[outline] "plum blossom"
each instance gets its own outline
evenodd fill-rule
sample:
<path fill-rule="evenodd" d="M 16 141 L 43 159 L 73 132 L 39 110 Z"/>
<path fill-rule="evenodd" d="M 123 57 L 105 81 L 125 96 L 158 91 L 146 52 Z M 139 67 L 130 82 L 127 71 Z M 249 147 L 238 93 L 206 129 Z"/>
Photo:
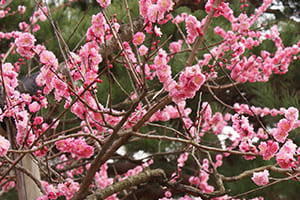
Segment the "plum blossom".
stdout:
<path fill-rule="evenodd" d="M 184 41 L 180 40 L 176 42 L 171 42 L 169 46 L 170 52 L 173 53 L 179 52 L 181 49 L 181 47 L 183 42 Z"/>
<path fill-rule="evenodd" d="M 56 142 L 56 148 L 61 151 L 64 152 L 69 152 L 74 154 L 77 156 L 85 158 L 88 158 L 92 156 L 94 152 L 94 148 L 86 143 L 84 139 L 82 138 L 75 139 L 73 138 L 70 138 L 66 139 L 60 140 Z"/>
<path fill-rule="evenodd" d="M 0 156 L 2 157 L 6 155 L 8 150 L 10 146 L 10 145 L 9 141 L 4 138 L 4 137 L 0 135 Z"/>
<path fill-rule="evenodd" d="M 185 69 L 180 75 L 178 84 L 174 87 L 170 89 L 170 95 L 172 98 L 174 102 L 179 102 L 187 98 L 191 98 L 195 96 L 196 92 L 198 91 L 205 81 L 206 80 L 204 74 L 202 74 L 199 65 L 195 65 L 190 67 L 186 67 Z"/>
<path fill-rule="evenodd" d="M 101 6 L 105 8 L 109 5 L 111 4 L 111 0 L 96 0 L 100 5 Z"/>
<path fill-rule="evenodd" d="M 286 139 L 288 135 L 288 132 L 291 130 L 292 126 L 292 122 L 286 119 L 281 119 L 277 124 L 277 128 L 273 129 L 272 128 L 272 133 L 275 139 L 279 142 L 283 143 Z"/>
<path fill-rule="evenodd" d="M 17 52 L 22 56 L 28 59 L 32 58 L 34 56 L 34 52 L 31 50 L 34 48 L 34 44 L 36 40 L 34 36 L 32 34 L 28 33 L 22 33 L 17 39 L 16 37 L 15 43 L 17 48 Z"/>
<path fill-rule="evenodd" d="M 30 112 L 34 113 L 40 110 L 41 107 L 39 103 L 35 101 L 28 106 L 30 107 L 28 107 Z"/>
<path fill-rule="evenodd" d="M 145 45 L 141 45 L 138 50 L 141 56 L 146 55 L 147 51 L 148 53 L 148 49 Z"/>
<path fill-rule="evenodd" d="M 187 41 L 190 45 L 191 44 L 195 41 L 195 39 L 199 34 L 199 33 L 201 30 L 201 24 L 197 19 L 195 16 L 189 15 L 185 20 L 187 32 L 188 33 L 187 37 Z"/>
<path fill-rule="evenodd" d="M 145 38 L 145 34 L 141 32 L 138 32 L 134 35 L 133 40 L 133 44 L 138 45 L 139 45 L 143 43 Z"/>
<path fill-rule="evenodd" d="M 163 33 L 162 34 L 161 28 L 156 25 L 154 27 L 154 31 L 157 37 L 161 37 Z"/>
<path fill-rule="evenodd" d="M 105 31 L 106 24 L 105 19 L 102 13 L 98 13 L 97 15 L 93 15 L 92 18 L 92 26 L 88 28 L 87 33 L 87 39 L 88 41 L 92 40 L 97 39 L 97 40 L 100 44 L 104 43 Z"/>
<path fill-rule="evenodd" d="M 21 15 L 26 11 L 26 7 L 22 5 L 19 5 L 18 8 L 19 15 L 20 13 Z"/>
<path fill-rule="evenodd" d="M 269 171 L 267 170 L 262 171 L 264 172 L 255 172 L 253 173 L 253 177 L 251 178 L 254 182 L 256 184 L 259 186 L 268 184 L 269 182 Z"/>
<path fill-rule="evenodd" d="M 184 162 L 188 159 L 188 153 L 186 152 L 184 153 L 182 153 L 177 160 L 178 163 L 178 167 L 179 169 L 183 167 L 184 166 Z"/>
<path fill-rule="evenodd" d="M 34 46 L 34 42 L 36 41 L 35 37 L 32 34 L 28 33 L 22 33 L 15 41 L 17 47 L 28 48 L 32 48 Z"/>
<path fill-rule="evenodd" d="M 258 147 L 260 150 L 259 154 L 262 155 L 264 160 L 269 160 L 275 155 L 279 148 L 279 147 L 278 143 L 271 140 L 268 140 L 266 144 L 266 142 L 261 142 L 259 146 Z"/>
<path fill-rule="evenodd" d="M 49 183 L 45 181 L 41 181 L 42 185 L 44 188 L 47 194 L 42 196 L 37 199 L 39 200 L 43 200 L 56 199 L 60 196 L 65 196 L 67 200 L 71 199 L 76 192 L 78 191 L 79 187 L 79 183 L 75 182 L 71 179 L 69 178 L 68 177 L 64 183 L 60 183 L 56 186 L 53 184 L 49 184 Z"/>
<path fill-rule="evenodd" d="M 56 70 L 58 66 L 58 61 L 56 57 L 53 52 L 46 50 L 44 50 L 40 55 L 40 62 L 45 65 L 47 66 L 51 66 Z"/>
<path fill-rule="evenodd" d="M 286 111 L 285 114 L 285 118 L 290 121 L 298 120 L 299 116 L 299 112 L 297 108 L 293 107 L 289 107 Z"/>
<path fill-rule="evenodd" d="M 216 112 L 218 113 L 215 113 L 213 117 L 212 117 L 210 122 L 212 127 L 213 132 L 216 134 L 221 134 L 223 130 L 223 129 L 226 125 L 227 124 L 224 120 L 222 114 L 220 112 Z"/>
<path fill-rule="evenodd" d="M 297 147 L 293 142 L 292 140 L 287 140 L 285 144 L 284 144 L 276 155 L 276 160 L 280 167 L 283 168 L 287 168 L 292 167 L 296 164 L 295 161 L 294 154 L 296 151 L 296 147 Z"/>
<path fill-rule="evenodd" d="M 155 23 L 155 22 L 160 20 L 163 19 L 164 15 L 163 16 L 163 12 L 160 12 L 160 7 L 156 4 L 152 4 L 148 7 L 147 12 L 147 18 L 150 22 Z"/>
<path fill-rule="evenodd" d="M 7 11 L 1 10 L 0 11 L 0 19 L 5 17 L 5 16 L 7 13 Z"/>
<path fill-rule="evenodd" d="M 157 3 L 158 7 L 159 5 L 160 12 L 162 12 L 171 11 L 173 8 L 174 4 L 172 0 L 158 0 Z"/>
<path fill-rule="evenodd" d="M 140 15 L 144 17 L 145 18 L 147 18 L 147 14 L 148 8 L 151 4 L 152 6 L 152 4 L 151 0 L 140 0 L 139 3 Z"/>

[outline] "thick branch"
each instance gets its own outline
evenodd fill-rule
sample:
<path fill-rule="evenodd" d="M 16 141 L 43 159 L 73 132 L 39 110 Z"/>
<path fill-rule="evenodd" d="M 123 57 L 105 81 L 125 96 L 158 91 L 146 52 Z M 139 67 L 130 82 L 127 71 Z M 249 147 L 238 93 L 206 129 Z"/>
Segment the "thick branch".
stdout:
<path fill-rule="evenodd" d="M 128 189 L 134 186 L 137 186 L 143 183 L 156 182 L 160 184 L 161 186 L 165 186 L 171 190 L 175 190 L 174 191 L 192 195 L 193 196 L 200 197 L 205 200 L 207 199 L 207 200 L 213 197 L 224 195 L 224 193 L 217 192 L 209 194 L 205 194 L 199 189 L 192 186 L 185 185 L 180 183 L 175 183 L 167 180 L 167 178 L 165 172 L 161 169 L 156 169 L 154 170 L 148 170 L 141 173 L 137 175 L 131 176 L 126 179 L 111 185 L 103 189 L 99 189 L 93 194 L 88 196 L 87 199 L 90 200 L 96 200 L 94 199 L 100 200 L 104 199 L 110 196 L 123 190 Z"/>
<path fill-rule="evenodd" d="M 118 182 L 103 189 L 97 190 L 95 194 L 88 196 L 87 200 L 88 199 L 90 200 L 94 199 L 101 200 L 106 198 L 113 194 L 129 188 L 133 186 L 136 186 L 140 184 L 145 183 L 152 181 L 158 182 L 160 183 L 165 181 L 166 180 L 166 176 L 163 170 L 159 169 L 154 169 L 156 170 L 148 170 L 137 175 L 128 177 L 128 178 L 122 181 Z"/>
<path fill-rule="evenodd" d="M 252 176 L 254 172 L 257 172 L 262 171 L 266 169 L 270 170 L 274 172 L 285 174 L 290 173 L 288 174 L 293 174 L 300 173 L 300 170 L 284 169 L 276 167 L 273 165 L 266 165 L 268 166 L 264 166 L 257 168 L 245 171 L 240 174 L 236 176 L 230 177 L 226 177 L 222 175 L 221 177 L 224 182 L 233 182 L 239 180 L 248 176 Z"/>

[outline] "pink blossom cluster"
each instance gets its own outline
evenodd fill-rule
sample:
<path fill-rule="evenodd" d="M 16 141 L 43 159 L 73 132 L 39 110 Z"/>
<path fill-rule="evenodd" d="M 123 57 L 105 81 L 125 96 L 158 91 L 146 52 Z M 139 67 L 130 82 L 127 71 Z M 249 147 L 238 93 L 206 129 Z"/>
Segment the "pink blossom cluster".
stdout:
<path fill-rule="evenodd" d="M 12 189 L 16 186 L 15 181 L 10 181 L 4 178 L 4 180 L 3 178 L 1 182 L 0 180 L 0 184 L 2 185 L 0 192 L 2 193 L 3 192 L 7 192 Z M 0 161 L 0 167 L 2 163 Z"/>
<path fill-rule="evenodd" d="M 185 153 L 180 154 L 179 158 L 177 160 L 177 171 L 180 172 L 181 172 L 183 167 L 184 167 L 185 163 L 185 161 L 187 161 L 189 154 L 187 152 L 183 152 Z M 174 172 L 171 176 L 172 178 L 173 179 L 170 181 L 175 182 L 177 181 L 175 180 L 179 178 L 179 174 L 178 174 Z"/>
<path fill-rule="evenodd" d="M 0 135 L 0 156 L 2 157 L 6 155 L 8 150 L 10 146 L 10 145 L 9 141 L 4 138 L 4 137 Z"/>
<path fill-rule="evenodd" d="M 179 102 L 184 100 L 187 98 L 192 98 L 194 97 L 196 93 L 204 83 L 206 79 L 204 74 L 203 76 L 199 65 L 193 65 L 195 66 L 186 67 L 184 71 L 180 74 L 178 83 L 172 80 L 169 80 L 169 84 L 166 89 L 170 92 L 169 93 L 170 97 L 172 97 L 173 101 L 178 103 Z"/>
<path fill-rule="evenodd" d="M 253 144 L 252 140 L 251 140 L 247 138 L 242 138 L 240 143 L 239 146 L 239 150 L 242 152 L 250 152 L 255 154 L 259 154 L 258 153 L 257 147 Z M 246 155 L 242 157 L 244 157 L 247 160 L 252 160 L 256 158 L 256 156 Z"/>
<path fill-rule="evenodd" d="M 253 113 L 262 117 L 269 114 L 272 116 L 280 115 L 284 115 L 285 118 L 281 119 L 276 125 L 276 128 L 273 128 L 271 131 L 272 136 L 279 142 L 281 143 L 285 142 L 285 141 L 288 136 L 288 132 L 297 128 L 300 126 L 300 121 L 298 120 L 299 116 L 299 112 L 297 108 L 293 107 L 289 107 L 288 109 L 282 108 L 279 109 L 281 110 L 267 108 L 267 107 L 263 108 L 252 106 L 249 109 L 249 106 L 245 104 L 240 104 L 242 105 L 235 103 L 237 104 L 234 104 L 235 111 L 240 114 L 245 113 L 250 115 L 253 116 Z M 234 120 L 237 118 L 233 118 Z"/>
<path fill-rule="evenodd" d="M 6 93 L 9 97 L 9 100 L 5 106 L 2 114 L 1 112 L 0 119 L 2 121 L 4 117 L 14 117 L 15 121 L 17 132 L 16 138 L 17 144 L 22 145 L 28 146 L 32 144 L 35 138 L 35 136 L 31 128 L 31 122 L 30 116 L 29 112 L 38 112 L 37 111 L 42 107 L 40 106 L 47 107 L 47 99 L 41 96 L 39 97 L 34 96 L 36 101 L 32 101 L 33 99 L 29 94 L 23 93 L 22 94 L 16 90 L 18 83 L 17 76 L 18 74 L 12 64 L 8 63 L 4 63 L 2 66 L 3 73 L 3 77 Z M 27 112 L 27 106 L 30 109 Z"/>
<path fill-rule="evenodd" d="M 77 68 L 73 68 L 75 69 L 71 71 L 74 75 L 74 81 L 78 80 L 83 79 L 84 82 L 88 82 L 85 84 L 88 84 L 95 80 L 96 75 L 97 77 L 98 69 L 98 64 L 102 62 L 102 57 L 100 53 L 99 52 L 99 45 L 94 41 L 87 43 L 82 46 L 79 53 L 79 57 L 77 62 L 81 65 Z"/>
<path fill-rule="evenodd" d="M 107 163 L 103 164 L 100 168 L 99 172 L 96 172 L 95 177 L 94 177 L 100 189 L 101 187 L 101 189 L 105 188 L 110 185 L 113 184 L 113 178 L 109 178 L 107 173 L 108 167 Z M 117 199 L 117 194 L 114 194 L 108 197 L 107 198 L 107 199 L 112 200 L 117 200 L 118 198 Z"/>
<path fill-rule="evenodd" d="M 23 15 L 26 9 L 26 7 L 22 5 L 18 5 L 17 10 L 17 11 L 12 10 L 10 7 L 8 7 L 4 10 L 2 9 L 6 7 L 7 6 L 1 7 L 0 14 L 0 19 L 5 17 L 8 16 L 18 14 L 22 15 L 22 13 Z M 6 3 L 5 0 L 1 0 L 3 1 L 0 1 L 0 5 L 2 5 Z"/>
<path fill-rule="evenodd" d="M 15 114 L 16 120 L 17 133 L 16 140 L 18 145 L 21 145 L 30 146 L 33 142 L 35 138 L 35 136 L 32 131 L 29 124 L 30 120 L 30 118 L 29 113 L 25 110 L 21 111 L 20 111 Z"/>
<path fill-rule="evenodd" d="M 99 188 L 103 189 L 104 188 L 113 183 L 113 179 L 112 178 L 108 178 L 108 173 L 107 175 L 108 166 L 106 162 L 105 164 L 103 164 L 100 168 L 99 173 L 98 171 L 95 175 L 95 179 L 97 182 L 99 186 Z"/>
<path fill-rule="evenodd" d="M 148 51 L 148 47 L 144 46 L 146 45 L 141 45 L 138 50 L 140 55 L 142 56 L 146 55 Z"/>
<path fill-rule="evenodd" d="M 214 191 L 214 187 L 208 184 L 209 177 L 209 173 L 207 173 L 209 170 L 209 161 L 207 159 L 203 159 L 202 164 L 203 169 L 200 170 L 200 173 L 198 177 L 192 176 L 189 178 L 189 182 L 193 185 L 197 186 L 198 187 L 205 193 L 210 193 Z"/>
<path fill-rule="evenodd" d="M 34 56 L 34 52 L 33 50 L 35 41 L 36 41 L 35 37 L 32 34 L 28 33 L 22 33 L 17 39 L 16 37 L 15 43 L 17 48 L 17 52 L 22 56 L 29 59 L 33 57 Z"/>
<path fill-rule="evenodd" d="M 179 158 L 177 160 L 178 165 L 177 163 L 178 171 L 180 172 L 182 167 L 185 165 L 185 162 L 188 158 L 189 154 L 187 152 L 183 152 L 185 153 L 180 154 Z"/>
<path fill-rule="evenodd" d="M 223 162 L 222 160 L 223 158 L 222 154 L 218 154 L 216 155 L 216 159 L 215 166 L 216 168 L 222 166 Z"/>
<path fill-rule="evenodd" d="M 268 39 L 273 39 L 274 42 L 277 49 L 273 57 L 272 58 L 272 54 L 266 51 L 262 51 L 260 56 L 253 55 L 248 58 L 242 55 L 244 51 L 242 48 L 235 52 L 236 59 L 232 59 L 232 64 L 235 64 L 237 66 L 237 70 L 235 66 L 231 74 L 233 78 L 242 83 L 246 81 L 254 82 L 257 81 L 267 81 L 272 73 L 282 74 L 287 73 L 288 67 L 294 56 L 299 53 L 299 47 L 295 45 L 288 47 L 284 48 L 283 44 L 281 40 L 276 26 L 271 27 L 272 34 L 264 36 Z M 248 34 L 249 38 L 245 39 L 242 36 L 241 41 L 243 43 L 244 49 L 248 49 L 259 45 L 263 40 L 260 32 L 256 32 L 256 34 L 250 31 L 246 34 Z M 251 35 L 255 35 L 259 40 L 255 40 L 249 37 L 254 37 Z M 242 59 L 237 58 L 241 55 Z M 228 64 L 227 67 L 229 69 L 231 68 Z"/>
<path fill-rule="evenodd" d="M 232 122 L 232 126 L 234 130 L 242 136 L 243 137 L 252 138 L 257 134 L 254 131 L 253 125 L 249 123 L 248 117 L 246 117 L 243 115 L 236 114 L 231 117 Z"/>
<path fill-rule="evenodd" d="M 178 105 L 180 113 L 179 115 L 178 109 L 174 106 L 172 105 L 168 105 L 162 110 L 160 110 L 155 113 L 151 117 L 149 121 L 167 121 L 171 119 L 175 119 L 180 117 L 180 115 L 184 118 L 189 117 L 187 116 L 191 113 L 191 109 L 189 108 L 185 108 L 187 102 L 183 101 L 179 103 L 178 104 Z"/>
<path fill-rule="evenodd" d="M 204 23 L 206 19 L 205 17 L 200 23 L 195 16 L 191 15 L 190 15 L 186 17 L 185 21 L 187 33 L 187 43 L 191 44 L 194 43 L 195 40 L 198 35 L 201 34 L 201 30 Z"/>
<path fill-rule="evenodd" d="M 122 54 L 123 57 L 125 57 L 125 56 L 128 58 L 131 63 L 136 63 L 137 61 L 135 55 L 132 50 L 132 49 L 129 44 L 129 43 L 125 41 L 126 42 L 123 42 L 124 51 L 126 52 L 126 56 L 125 53 Z M 126 64 L 125 65 L 128 69 L 130 67 Z M 125 64 L 126 62 L 126 58 L 125 60 L 124 58 Z"/>
<path fill-rule="evenodd" d="M 153 80 L 153 79 L 155 76 L 156 75 L 155 71 L 155 67 L 156 66 L 152 65 L 145 64 L 144 66 L 144 70 L 146 77 L 147 80 Z M 140 74 L 142 74 L 142 72 L 139 65 L 137 66 L 136 67 L 136 71 Z"/>
<path fill-rule="evenodd" d="M 5 89 L 7 93 L 9 96 L 14 94 L 15 90 L 15 89 L 18 85 L 18 80 L 17 78 L 18 74 L 15 69 L 13 65 L 10 63 L 4 63 L 2 66 L 3 75 L 4 76 L 0 77 L 4 79 L 0 81 L 2 82 L 2 83 L 5 87 Z"/>
<path fill-rule="evenodd" d="M 43 66 L 40 70 L 40 72 L 36 78 L 36 82 L 38 86 L 42 87 L 43 85 L 43 94 L 47 95 L 48 94 L 54 89 L 54 93 L 56 101 L 61 101 L 62 98 L 68 99 L 70 95 L 67 84 L 64 80 L 63 75 L 60 73 L 55 73 L 58 67 L 58 61 L 56 57 L 53 53 L 53 52 L 46 50 L 42 50 L 41 54 L 40 55 L 40 61 L 43 65 Z"/>
<path fill-rule="evenodd" d="M 253 177 L 251 178 L 254 182 L 256 185 L 260 186 L 265 185 L 269 183 L 269 171 L 267 170 L 262 171 L 264 172 L 255 172 L 253 173 Z"/>
<path fill-rule="evenodd" d="M 285 113 L 285 118 L 280 120 L 276 125 L 276 128 L 272 129 L 272 134 L 277 141 L 283 143 L 286 139 L 288 136 L 288 132 L 295 129 L 300 126 L 300 122 L 298 119 L 299 116 L 298 109 L 297 109 L 293 107 L 288 108 Z"/>
<path fill-rule="evenodd" d="M 47 17 L 46 16 L 48 13 L 48 8 L 46 6 L 42 6 L 44 7 L 38 9 L 38 10 L 34 12 L 33 17 L 30 18 L 30 22 L 33 24 L 36 24 L 38 21 L 39 20 L 43 22 L 46 21 Z"/>
<path fill-rule="evenodd" d="M 77 139 L 73 138 L 71 138 L 60 140 L 56 142 L 56 148 L 61 151 L 64 152 L 69 152 L 79 157 L 88 158 L 92 156 L 94 152 L 94 148 L 86 143 L 85 139 L 81 137 Z"/>
<path fill-rule="evenodd" d="M 181 49 L 182 43 L 183 45 L 183 40 L 179 40 L 175 42 L 171 42 L 169 45 L 169 48 L 171 53 L 176 53 L 180 51 Z"/>
<path fill-rule="evenodd" d="M 104 17 L 102 13 L 98 13 L 97 15 L 93 15 L 92 18 L 92 26 L 89 27 L 87 31 L 87 40 L 95 40 L 99 42 L 101 45 L 104 41 L 105 37 L 106 27 L 107 25 Z"/>
<path fill-rule="evenodd" d="M 285 144 L 284 144 L 276 155 L 276 160 L 277 162 L 281 168 L 285 168 L 296 167 L 298 163 L 295 159 L 294 156 L 297 147 L 296 144 L 294 144 L 292 140 L 288 139 Z"/>
<path fill-rule="evenodd" d="M 19 25 L 19 29 L 23 31 L 28 32 L 29 28 L 32 27 L 32 32 L 34 32 L 34 33 L 40 30 L 40 25 L 36 22 L 40 21 L 44 22 L 47 18 L 45 14 L 47 14 L 47 8 L 45 7 L 39 9 L 33 13 L 32 17 L 30 17 L 29 22 L 30 20 L 30 24 L 29 24 L 25 21 L 20 22 Z M 22 14 L 25 12 L 26 8 L 25 6 L 19 5 L 18 7 L 18 11 L 21 15 Z"/>
<path fill-rule="evenodd" d="M 42 185 L 44 188 L 47 194 L 42 196 L 37 199 L 40 200 L 47 200 L 56 199 L 61 196 L 63 196 L 68 200 L 72 198 L 76 191 L 77 192 L 79 188 L 79 183 L 78 183 L 73 180 L 69 178 L 67 178 L 66 182 L 62 183 L 60 183 L 56 186 L 45 181 L 42 181 Z"/>
<path fill-rule="evenodd" d="M 90 125 L 97 128 L 97 130 L 101 132 L 104 131 L 102 126 L 103 120 L 101 115 L 99 112 L 95 112 L 89 108 L 91 108 L 96 110 L 98 109 L 97 104 L 97 103 L 90 92 L 86 91 L 83 95 L 83 88 L 79 88 L 78 93 L 86 103 L 86 105 L 79 101 L 75 102 L 72 106 L 71 108 L 71 112 L 73 113 L 81 119 L 83 119 L 86 117 L 87 120 Z M 120 117 L 116 117 L 109 115 L 105 115 L 105 120 L 113 126 L 120 121 Z M 65 105 L 66 109 L 69 105 L 69 104 L 68 101 Z M 103 109 L 101 105 L 100 104 L 101 109 Z M 85 131 L 88 132 L 90 131 Z"/>
<path fill-rule="evenodd" d="M 174 8 L 173 7 L 174 4 L 172 0 L 159 0 L 155 1 L 151 0 L 141 0 L 139 1 L 140 11 L 140 15 L 150 22 L 153 23 L 157 21 L 163 21 L 165 13 L 170 11 Z"/>
<path fill-rule="evenodd" d="M 38 10 L 34 12 L 32 17 L 30 17 L 30 21 L 32 26 L 33 26 L 32 31 L 35 32 L 39 31 L 40 29 L 40 25 L 36 23 L 39 21 L 43 21 L 42 22 L 46 21 L 47 17 L 45 16 L 48 14 L 48 10 L 47 7 L 44 6 L 44 7 L 38 9 Z M 26 30 L 28 26 L 29 28 L 29 25 L 27 25 Z M 25 23 L 26 25 L 26 22 L 22 22 Z M 23 30 L 25 30 L 24 28 Z"/>
<path fill-rule="evenodd" d="M 252 16 L 252 23 L 256 21 L 257 21 L 258 17 L 262 15 L 273 2 L 273 0 L 263 0 L 263 2 L 260 7 L 259 7 L 255 10 L 255 14 L 253 15 Z"/>
<path fill-rule="evenodd" d="M 260 145 L 258 147 L 260 150 L 259 154 L 262 155 L 264 160 L 269 160 L 273 157 L 274 157 L 279 148 L 279 147 L 278 143 L 272 140 L 268 140 L 267 142 L 260 142 Z"/>
<path fill-rule="evenodd" d="M 171 79 L 171 67 L 168 65 L 167 64 L 169 60 L 169 58 L 167 55 L 166 51 L 160 49 L 157 56 L 155 56 L 154 60 L 154 64 L 156 69 L 156 73 L 160 82 L 165 84 L 163 85 L 167 87 Z"/>
<path fill-rule="evenodd" d="M 295 45 L 285 48 L 280 37 L 276 26 L 271 27 L 271 33 L 258 31 L 253 31 L 249 29 L 257 19 L 271 3 L 273 1 L 264 1 L 262 5 L 257 10 L 256 14 L 249 17 L 246 14 L 242 13 L 236 18 L 232 15 L 233 11 L 223 1 L 219 7 L 226 6 L 221 9 L 216 10 L 221 14 L 232 23 L 232 29 L 226 32 L 219 27 L 215 27 L 215 32 L 227 41 L 221 45 L 212 49 L 211 52 L 212 56 L 223 55 L 230 50 L 234 52 L 230 61 L 224 60 L 218 64 L 221 66 L 225 65 L 227 69 L 231 70 L 231 77 L 235 80 L 242 83 L 248 81 L 252 82 L 261 81 L 267 81 L 272 73 L 282 74 L 287 72 L 287 69 L 290 63 L 299 52 L 299 46 Z M 277 48 L 277 49 L 274 55 L 266 51 L 262 51 L 260 56 L 251 55 L 248 59 L 244 54 L 247 49 L 251 49 L 261 44 L 265 39 L 272 40 Z M 192 39 L 196 37 L 197 26 L 199 29 L 199 23 L 193 19 L 193 23 L 189 23 L 192 28 L 188 28 L 188 35 L 192 35 Z M 211 58 L 208 54 L 203 56 L 209 60 L 204 61 L 200 60 L 200 62 L 205 64 L 199 66 L 205 66 Z M 209 12 L 212 7 L 214 1 L 209 1 L 206 5 Z M 193 18 L 189 18 L 190 21 Z M 220 50 L 222 51 L 220 55 Z"/>
<path fill-rule="evenodd" d="M 262 108 L 260 107 L 253 106 L 249 107 L 247 104 L 243 104 L 235 103 L 234 106 L 235 112 L 237 112 L 239 114 L 247 114 L 253 116 L 254 116 L 253 113 L 262 117 L 267 116 L 265 115 L 270 115 L 274 117 L 274 116 L 279 115 L 283 115 L 285 114 L 287 110 L 285 108 L 275 109 L 276 108 L 271 109 L 267 107 Z"/>
<path fill-rule="evenodd" d="M 26 10 L 26 6 L 22 5 L 19 5 L 18 7 L 18 11 L 20 15 L 24 14 L 24 13 Z"/>
<path fill-rule="evenodd" d="M 229 3 L 226 3 L 222 1 L 217 8 L 214 8 L 214 6 L 215 0 L 209 0 L 205 5 L 205 9 L 207 13 L 210 13 L 212 9 L 215 11 L 214 17 L 217 17 L 221 15 L 225 17 L 225 18 L 231 22 L 232 22 L 234 17 L 232 9 L 229 7 Z"/>
<path fill-rule="evenodd" d="M 152 163 L 153 165 L 153 161 L 154 160 L 150 159 L 149 160 L 145 162 L 141 165 L 139 165 L 132 169 L 130 169 L 123 175 L 125 176 L 121 178 L 118 180 L 123 180 L 128 178 L 128 177 L 136 175 L 140 173 L 146 168 L 148 168 Z"/>
<path fill-rule="evenodd" d="M 222 133 L 223 129 L 227 124 L 226 120 L 224 119 L 222 114 L 219 112 L 218 112 L 213 115 L 212 114 L 211 106 L 207 103 L 209 102 L 203 102 L 202 104 L 202 108 L 200 112 L 201 117 L 200 120 L 202 131 L 201 129 L 201 134 L 203 134 L 208 131 L 210 130 L 214 131 L 212 132 L 217 135 Z M 227 120 L 228 122 L 228 119 Z"/>

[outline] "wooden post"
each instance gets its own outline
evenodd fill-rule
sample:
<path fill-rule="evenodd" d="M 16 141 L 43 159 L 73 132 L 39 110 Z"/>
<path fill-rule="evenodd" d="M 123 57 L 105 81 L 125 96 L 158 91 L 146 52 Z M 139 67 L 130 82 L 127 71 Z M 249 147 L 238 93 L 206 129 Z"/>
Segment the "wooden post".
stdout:
<path fill-rule="evenodd" d="M 37 185 L 36 185 L 32 179 L 19 170 L 15 169 L 16 181 L 16 187 L 18 192 L 18 196 L 19 200 L 36 200 L 39 196 L 43 196 L 40 190 Z M 37 179 L 40 180 L 40 174 L 38 166 L 34 161 L 31 155 L 27 153 L 19 164 L 20 165 L 29 172 Z M 6 118 L 4 120 L 6 127 L 7 134 L 11 144 L 12 149 L 17 149 L 15 137 L 16 137 L 16 128 L 11 118 Z M 14 158 L 18 157 L 15 153 Z"/>

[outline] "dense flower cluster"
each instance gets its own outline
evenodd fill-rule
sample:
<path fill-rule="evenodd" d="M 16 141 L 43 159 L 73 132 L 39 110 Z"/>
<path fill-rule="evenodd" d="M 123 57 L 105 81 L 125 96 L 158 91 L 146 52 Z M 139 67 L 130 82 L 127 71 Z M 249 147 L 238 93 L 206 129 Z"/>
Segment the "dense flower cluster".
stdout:
<path fill-rule="evenodd" d="M 79 157 L 88 158 L 92 156 L 94 152 L 94 148 L 86 143 L 85 139 L 81 138 L 76 139 L 72 138 L 67 138 L 69 139 L 60 140 L 56 142 L 56 148 L 61 151 L 64 152 L 69 152 Z"/>
<path fill-rule="evenodd" d="M 76 192 L 77 192 L 79 188 L 79 184 L 78 183 L 73 181 L 72 179 L 68 178 L 66 182 L 62 183 L 60 183 L 56 186 L 55 186 L 52 184 L 47 183 L 46 181 L 42 181 L 42 184 L 47 194 L 42 196 L 37 199 L 39 200 L 47 200 L 56 199 L 61 196 L 63 196 L 68 200 L 72 198 L 75 193 Z"/>

